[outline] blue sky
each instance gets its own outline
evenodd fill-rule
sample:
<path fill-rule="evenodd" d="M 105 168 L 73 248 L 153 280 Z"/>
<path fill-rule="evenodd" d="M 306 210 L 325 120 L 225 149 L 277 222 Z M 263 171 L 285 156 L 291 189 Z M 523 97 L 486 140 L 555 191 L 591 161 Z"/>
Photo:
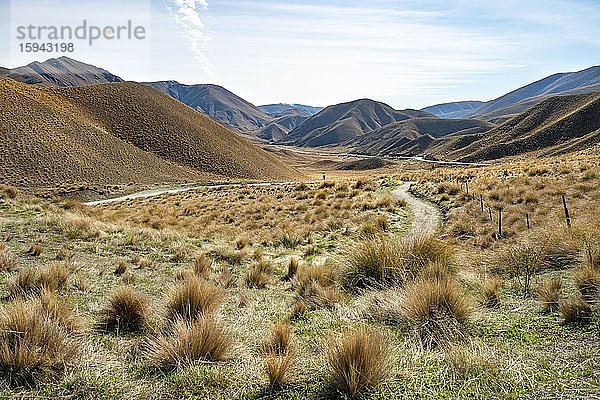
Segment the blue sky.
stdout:
<path fill-rule="evenodd" d="M 120 47 L 111 43 L 77 51 L 72 57 L 106 68 L 128 80 L 156 80 L 173 79 L 185 83 L 217 83 L 257 104 L 276 102 L 296 102 L 321 106 L 366 97 L 386 102 L 397 108 L 418 108 L 441 102 L 473 99 L 488 100 L 525 84 L 556 72 L 580 70 L 600 63 L 600 1 L 582 0 L 420 1 L 351 0 L 347 1 L 149 0 L 69 2 L 62 0 L 35 0 L 22 3 L 29 4 L 28 12 L 46 15 L 60 3 L 59 9 L 76 18 L 84 16 L 109 24 L 129 18 L 151 26 L 149 40 Z M 14 50 L 9 57 L 5 50 L 1 64 L 13 67 L 45 56 L 16 54 Z M 8 0 L 1 0 L 4 16 Z M 44 12 L 41 3 L 52 3 Z"/>

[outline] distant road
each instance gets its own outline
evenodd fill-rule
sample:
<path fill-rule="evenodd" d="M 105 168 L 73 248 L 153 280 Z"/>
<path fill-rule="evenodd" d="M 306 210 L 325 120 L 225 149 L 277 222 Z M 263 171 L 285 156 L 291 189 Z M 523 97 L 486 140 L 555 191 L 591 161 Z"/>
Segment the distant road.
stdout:
<path fill-rule="evenodd" d="M 297 183 L 298 182 L 271 182 L 249 183 L 210 184 L 205 184 L 181 186 L 172 188 L 156 189 L 142 191 L 128 195 L 115 198 L 94 201 L 83 203 L 87 206 L 96 206 L 120 202 L 142 198 L 147 198 L 159 196 L 165 194 L 172 194 L 205 188 L 226 188 L 249 187 L 279 186 Z"/>
<path fill-rule="evenodd" d="M 490 163 L 473 163 L 453 161 L 445 161 L 428 159 L 421 156 L 378 156 L 356 153 L 342 153 L 330 152 L 308 151 L 290 147 L 277 145 L 267 145 L 263 147 L 269 147 L 279 149 L 279 150 L 292 152 L 300 154 L 324 157 L 346 157 L 367 159 L 370 158 L 378 158 L 392 160 L 406 160 L 442 165 L 467 166 L 480 167 L 493 165 Z"/>

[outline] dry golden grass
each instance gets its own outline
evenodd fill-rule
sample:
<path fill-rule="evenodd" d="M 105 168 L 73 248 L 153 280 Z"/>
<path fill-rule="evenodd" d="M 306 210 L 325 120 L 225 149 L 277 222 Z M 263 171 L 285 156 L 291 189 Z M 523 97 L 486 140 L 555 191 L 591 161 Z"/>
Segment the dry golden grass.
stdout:
<path fill-rule="evenodd" d="M 0 271 L 7 272 L 12 272 L 18 269 L 18 263 L 17 259 L 11 252 L 7 251 L 0 251 Z"/>
<path fill-rule="evenodd" d="M 213 265 L 213 261 L 207 254 L 203 253 L 196 257 L 193 263 L 192 268 L 193 273 L 198 277 L 204 279 L 208 279 L 211 273 Z"/>
<path fill-rule="evenodd" d="M 69 278 L 70 271 L 65 263 L 54 263 L 47 267 L 40 269 L 34 267 L 30 267 L 20 270 L 15 278 L 10 282 L 9 289 L 12 297 L 26 296 L 32 294 L 39 294 L 44 289 L 55 291 L 65 289 Z"/>
<path fill-rule="evenodd" d="M 273 276 L 274 268 L 271 262 L 265 259 L 261 259 L 261 260 L 257 262 L 248 270 L 244 276 L 243 280 L 246 287 L 251 288 L 263 289 L 264 288 L 273 281 Z"/>
<path fill-rule="evenodd" d="M 120 276 L 126 273 L 128 269 L 128 261 L 126 260 L 119 260 L 116 267 L 115 266 L 114 274 Z"/>
<path fill-rule="evenodd" d="M 204 316 L 192 322 L 180 320 L 175 323 L 171 332 L 156 337 L 149 340 L 146 346 L 145 355 L 149 364 L 153 367 L 164 370 L 173 370 L 191 365 L 201 361 L 223 361 L 229 356 L 233 343 L 232 338 L 227 330 L 226 331 L 213 316 Z"/>
<path fill-rule="evenodd" d="M 29 248 L 28 253 L 29 254 L 35 257 L 39 257 L 44 251 L 44 247 L 42 244 L 38 243 L 37 243 L 35 244 L 34 244 Z"/>
<path fill-rule="evenodd" d="M 468 321 L 472 311 L 471 305 L 464 293 L 453 280 L 419 280 L 408 286 L 403 296 L 402 307 L 402 314 L 414 328 L 419 338 L 426 347 L 436 347 L 454 341 L 463 339 L 466 334 L 465 326 Z"/>
<path fill-rule="evenodd" d="M 490 277 L 484 281 L 483 286 L 483 295 L 482 304 L 486 307 L 490 308 L 494 308 L 499 306 L 501 302 L 500 293 L 502 286 L 502 281 L 497 277 Z"/>
<path fill-rule="evenodd" d="M 296 276 L 299 266 L 299 262 L 297 258 L 293 257 L 289 261 L 288 265 L 287 272 L 284 278 L 284 279 L 288 281 L 292 279 Z"/>
<path fill-rule="evenodd" d="M 148 303 L 147 297 L 130 286 L 121 286 L 112 293 L 102 311 L 102 317 L 101 325 L 102 329 L 118 334 L 123 333 L 139 332 L 143 329 L 147 321 Z"/>
<path fill-rule="evenodd" d="M 192 321 L 201 317 L 210 315 L 215 312 L 221 303 L 223 296 L 223 290 L 206 281 L 201 280 L 194 276 L 188 276 L 185 280 L 175 285 L 168 293 L 166 299 L 166 316 L 167 320 L 173 323 L 180 319 Z"/>
<path fill-rule="evenodd" d="M 360 329 L 354 332 L 349 332 L 338 338 L 326 341 L 324 348 L 333 381 L 340 392 L 350 398 L 355 398 L 380 384 L 389 374 L 391 350 L 383 335 L 377 331 L 370 332 L 364 329 Z"/>
<path fill-rule="evenodd" d="M 600 271 L 589 265 L 585 265 L 573 272 L 573 278 L 576 286 L 584 300 L 588 302 L 593 302 L 597 300 L 600 293 Z"/>
<path fill-rule="evenodd" d="M 592 311 L 591 307 L 587 302 L 580 298 L 571 298 L 563 300 L 560 304 L 560 312 L 563 319 L 564 324 L 576 325 L 580 325 L 589 323 L 591 319 L 592 315 Z"/>
<path fill-rule="evenodd" d="M 269 389 L 273 391 L 277 390 L 291 383 L 293 378 L 292 376 L 294 368 L 295 356 L 293 351 L 288 351 L 280 355 L 274 353 L 270 353 L 265 356 L 264 368 L 269 385 Z"/>
<path fill-rule="evenodd" d="M 272 353 L 278 356 L 285 354 L 289 350 L 292 345 L 292 326 L 286 323 L 279 322 L 272 325 L 269 331 L 268 337 L 264 344 L 264 348 L 267 353 Z"/>
<path fill-rule="evenodd" d="M 536 295 L 542 306 L 544 312 L 553 312 L 558 311 L 560 303 L 561 294 L 562 290 L 562 281 L 560 277 L 556 277 L 542 283 L 536 290 Z"/>
<path fill-rule="evenodd" d="M 78 350 L 78 343 L 61 324 L 61 319 L 50 315 L 56 311 L 51 308 L 45 312 L 33 301 L 25 302 L 19 300 L 5 305 L 0 312 L 0 373 L 5 381 L 11 385 L 33 385 L 41 380 L 56 377 L 63 372 L 68 364 L 72 362 Z"/>

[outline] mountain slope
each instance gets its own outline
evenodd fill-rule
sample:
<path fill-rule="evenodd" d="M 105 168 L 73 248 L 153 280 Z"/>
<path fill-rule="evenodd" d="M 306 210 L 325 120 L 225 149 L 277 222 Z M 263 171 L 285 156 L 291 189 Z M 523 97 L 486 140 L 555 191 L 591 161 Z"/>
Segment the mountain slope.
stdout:
<path fill-rule="evenodd" d="M 250 133 L 268 125 L 273 119 L 273 118 L 252 104 L 231 92 L 219 86 L 207 84 L 191 85 L 186 85 L 173 81 L 145 83 L 148 86 L 158 90 L 203 113 L 218 121 L 226 124 L 244 133 Z"/>
<path fill-rule="evenodd" d="M 597 143 L 600 126 L 600 92 L 590 94 L 567 96 L 556 96 L 548 99 L 484 134 L 472 143 L 465 147 L 449 153 L 447 157 L 451 159 L 460 159 L 464 161 L 487 160 L 536 151 L 559 153 L 578 150 Z"/>
<path fill-rule="evenodd" d="M 471 119 L 462 119 L 415 118 L 407 120 L 389 124 L 343 144 L 352 149 L 354 153 L 373 155 L 388 155 L 407 156 L 420 155 L 437 139 L 453 134 L 485 132 L 491 129 L 493 125 L 482 121 Z"/>
<path fill-rule="evenodd" d="M 46 88 L 24 85 L 9 79 L 0 78 L 0 137 L 2 162 L 0 166 L 0 180 L 25 188 L 38 188 L 66 184 L 99 187 L 106 185 L 135 183 L 139 184 L 223 178 L 281 179 L 293 174 L 292 170 L 269 154 L 259 149 L 226 128 L 163 94 L 139 84 L 121 83 L 72 88 Z"/>
<path fill-rule="evenodd" d="M 294 114 L 297 115 L 301 115 L 309 117 L 316 114 L 322 110 L 322 107 L 317 107 L 309 106 L 298 104 L 290 104 L 281 103 L 275 104 L 264 105 L 257 107 L 266 113 L 274 117 L 278 117 L 284 115 Z"/>
<path fill-rule="evenodd" d="M 255 135 L 259 138 L 270 141 L 278 141 L 283 139 L 292 130 L 299 126 L 310 117 L 302 115 L 284 114 L 270 123 L 265 127 L 256 132 Z"/>
<path fill-rule="evenodd" d="M 283 139 L 281 143 L 301 146 L 314 147 L 339 144 L 385 125 L 415 117 L 433 117 L 429 113 L 413 110 L 398 111 L 386 104 L 368 99 L 363 99 L 327 107 L 292 131 Z"/>
<path fill-rule="evenodd" d="M 459 102 L 455 102 L 439 104 L 432 106 L 427 107 L 422 109 L 422 111 L 428 112 L 437 116 L 443 118 L 449 119 L 454 118 L 458 119 L 467 117 L 473 113 L 476 110 L 484 105 L 486 103 L 479 101 L 461 101 Z"/>
<path fill-rule="evenodd" d="M 44 62 L 34 62 L 22 67 L 0 71 L 0 75 L 28 84 L 51 85 L 64 87 L 73 86 L 81 86 L 119 82 L 124 82 L 121 78 L 103 69 L 65 57 L 61 57 L 57 59 L 50 59 Z"/>

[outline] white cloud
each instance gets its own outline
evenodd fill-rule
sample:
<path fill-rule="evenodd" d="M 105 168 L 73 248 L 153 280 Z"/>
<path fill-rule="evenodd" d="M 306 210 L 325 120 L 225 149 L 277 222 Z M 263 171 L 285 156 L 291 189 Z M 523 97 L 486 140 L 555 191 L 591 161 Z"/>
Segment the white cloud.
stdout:
<path fill-rule="evenodd" d="M 166 5 L 170 13 L 174 18 L 183 36 L 189 43 L 192 51 L 196 59 L 209 79 L 215 80 L 214 68 L 206 52 L 209 39 L 206 27 L 201 16 L 201 12 L 208 9 L 208 2 L 205 0 L 165 0 Z"/>

